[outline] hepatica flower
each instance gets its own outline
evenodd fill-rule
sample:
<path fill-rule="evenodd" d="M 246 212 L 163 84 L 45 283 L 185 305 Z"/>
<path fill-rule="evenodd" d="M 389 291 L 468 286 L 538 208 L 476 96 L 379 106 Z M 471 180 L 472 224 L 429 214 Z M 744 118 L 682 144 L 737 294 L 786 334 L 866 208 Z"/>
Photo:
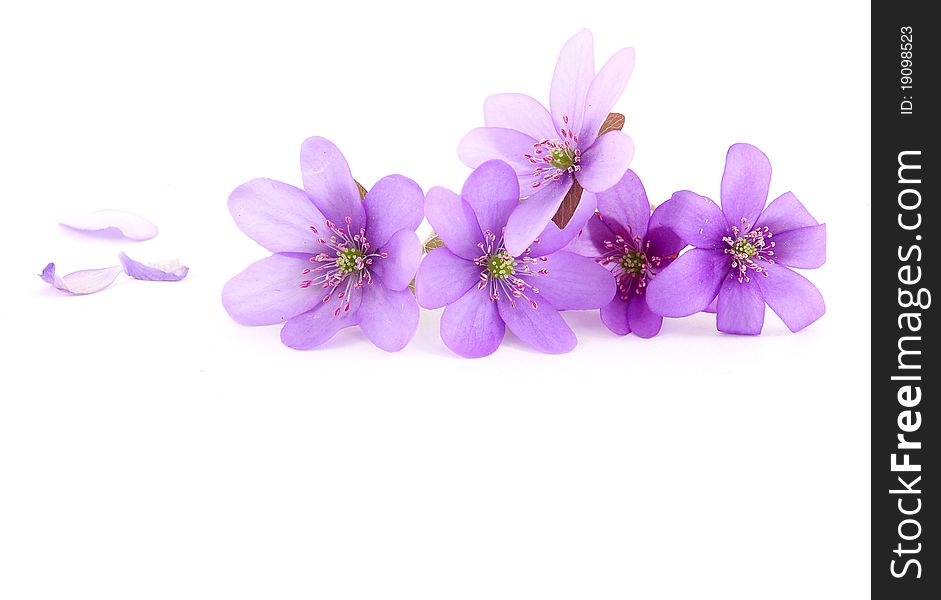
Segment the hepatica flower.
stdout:
<path fill-rule="evenodd" d="M 500 159 L 510 164 L 516 172 L 524 199 L 509 215 L 505 235 L 506 249 L 515 256 L 521 254 L 549 223 L 575 180 L 587 191 L 602 192 L 618 182 L 628 167 L 633 155 L 633 143 L 627 135 L 619 131 L 610 131 L 598 136 L 601 126 L 626 86 L 634 65 L 634 49 L 625 48 L 613 55 L 596 75 L 594 67 L 593 39 L 589 30 L 581 30 L 564 45 L 559 56 L 550 88 L 550 111 L 546 110 L 538 101 L 524 94 L 497 94 L 486 99 L 484 110 L 486 127 L 470 131 L 459 144 L 459 156 L 469 167 L 477 167 L 489 159 Z"/>
<path fill-rule="evenodd" d="M 819 224 L 791 192 L 785 193 L 766 206 L 771 175 L 770 161 L 759 149 L 747 144 L 736 144 L 729 149 L 721 185 L 721 209 L 711 200 L 688 191 L 678 192 L 658 209 L 664 222 L 669 222 L 675 233 L 695 248 L 686 252 L 649 283 L 646 300 L 653 311 L 667 317 L 684 317 L 703 310 L 716 298 L 717 327 L 720 331 L 736 334 L 759 334 L 762 329 L 766 303 L 794 333 L 819 319 L 825 312 L 824 300 L 815 286 L 790 268 L 816 268 L 825 263 L 826 224 Z"/>
<path fill-rule="evenodd" d="M 481 357 L 493 353 L 500 344 L 507 328 L 529 345 L 546 353 L 565 353 L 576 347 L 576 337 L 560 315 L 559 310 L 600 308 L 610 302 L 615 290 L 614 281 L 606 270 L 589 258 L 559 249 L 571 240 L 558 235 L 553 240 L 541 240 L 518 252 L 511 251 L 505 243 L 504 229 L 519 199 L 519 182 L 512 167 L 500 161 L 487 161 L 469 176 L 460 196 L 440 187 L 429 190 L 425 203 L 426 217 L 446 246 L 429 252 L 422 262 L 416 280 L 416 294 L 419 304 L 429 309 L 447 306 L 441 318 L 440 332 L 445 345 L 464 357 Z"/>
<path fill-rule="evenodd" d="M 577 239 L 568 248 L 594 258 L 611 272 L 617 284 L 617 292 L 612 301 L 601 309 L 601 319 L 612 332 L 622 335 L 633 332 L 640 337 L 647 338 L 655 336 L 662 326 L 662 317 L 649 309 L 645 292 L 649 283 L 676 258 L 677 254 L 686 245 L 661 219 L 664 211 L 659 209 L 651 216 L 650 206 L 643 184 L 633 171 L 628 170 L 620 181 L 611 189 L 595 195 L 599 213 L 591 218 Z"/>
<path fill-rule="evenodd" d="M 224 307 L 237 323 L 253 326 L 285 323 L 280 336 L 285 345 L 303 350 L 323 344 L 344 328 L 358 324 L 373 344 L 387 351 L 398 351 L 408 343 L 418 326 L 419 308 L 409 288 L 421 257 L 421 244 L 414 231 L 422 219 L 423 192 L 415 182 L 400 175 L 390 175 L 377 182 L 363 200 L 343 155 L 330 141 L 315 136 L 304 141 L 301 151 L 303 190 L 271 179 L 256 179 L 239 186 L 229 197 L 229 209 L 239 229 L 274 254 L 249 266 L 225 285 L 222 296 Z"/>

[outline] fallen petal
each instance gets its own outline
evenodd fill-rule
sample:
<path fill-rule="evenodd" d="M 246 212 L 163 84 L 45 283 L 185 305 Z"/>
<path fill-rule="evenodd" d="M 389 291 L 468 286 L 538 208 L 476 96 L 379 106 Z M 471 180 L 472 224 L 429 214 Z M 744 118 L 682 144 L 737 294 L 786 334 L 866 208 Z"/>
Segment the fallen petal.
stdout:
<path fill-rule="evenodd" d="M 124 272 L 131 277 L 139 280 L 152 281 L 179 281 L 183 279 L 187 276 L 189 268 L 183 265 L 179 260 L 175 259 L 163 261 L 156 263 L 142 263 L 132 259 L 122 252 L 119 256 Z"/>
<path fill-rule="evenodd" d="M 151 239 L 157 235 L 158 229 L 152 222 L 140 216 L 125 211 L 106 209 L 78 216 L 62 221 L 61 225 L 74 229 L 86 232 L 105 232 L 109 230 L 116 230 L 129 239 L 140 241 Z"/>
<path fill-rule="evenodd" d="M 82 270 L 71 273 L 61 277 L 57 275 L 54 263 L 49 263 L 39 276 L 44 281 L 59 290 L 74 295 L 85 295 L 98 292 L 110 286 L 121 272 L 122 268 L 117 266 L 97 269 Z"/>

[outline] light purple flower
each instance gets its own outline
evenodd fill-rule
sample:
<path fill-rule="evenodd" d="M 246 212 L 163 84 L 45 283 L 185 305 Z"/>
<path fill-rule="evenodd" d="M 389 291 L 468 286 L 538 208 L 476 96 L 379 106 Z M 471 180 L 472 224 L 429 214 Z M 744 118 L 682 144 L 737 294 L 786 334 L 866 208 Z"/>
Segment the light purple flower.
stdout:
<path fill-rule="evenodd" d="M 375 184 L 363 201 L 345 158 L 331 142 L 318 136 L 305 140 L 300 153 L 304 190 L 271 179 L 256 179 L 239 186 L 229 197 L 229 209 L 238 227 L 274 255 L 255 263 L 227 283 L 221 297 L 230 316 L 240 324 L 252 326 L 285 323 L 280 335 L 284 345 L 303 350 L 321 345 L 345 327 L 359 325 L 369 340 L 386 351 L 397 351 L 406 346 L 418 326 L 419 308 L 409 288 L 421 258 L 421 244 L 414 231 L 422 219 L 423 192 L 415 182 L 400 175 L 389 175 Z"/>
<path fill-rule="evenodd" d="M 503 231 L 519 196 L 519 183 L 512 167 L 501 161 L 486 161 L 469 176 L 460 195 L 438 186 L 429 191 L 425 203 L 426 217 L 446 245 L 429 252 L 421 264 L 416 281 L 416 295 L 421 306 L 431 309 L 446 306 L 440 325 L 441 338 L 450 349 L 464 357 L 481 357 L 493 353 L 501 343 L 507 327 L 528 345 L 547 353 L 565 353 L 576 347 L 576 336 L 558 312 L 562 310 L 599 308 L 609 303 L 615 291 L 614 281 L 608 272 L 591 259 L 561 249 L 573 237 L 560 235 L 550 240 L 540 240 L 517 254 L 510 253 L 504 243 Z"/>
<path fill-rule="evenodd" d="M 759 149 L 747 144 L 735 144 L 729 149 L 721 185 L 721 209 L 711 200 L 688 191 L 678 192 L 658 209 L 663 223 L 669 223 L 677 235 L 693 246 L 649 283 L 646 300 L 652 310 L 666 317 L 681 317 L 705 310 L 716 298 L 717 327 L 721 332 L 758 335 L 762 329 L 766 303 L 794 333 L 819 319 L 825 312 L 824 300 L 815 285 L 788 267 L 810 269 L 823 265 L 826 257 L 826 225 L 818 223 L 792 193 L 785 193 L 766 206 L 771 175 L 770 161 Z"/>
<path fill-rule="evenodd" d="M 662 317 L 649 309 L 645 292 L 647 285 L 661 270 L 669 265 L 686 244 L 660 220 L 664 211 L 659 208 L 651 217 L 650 205 L 642 182 L 633 171 L 628 170 L 621 181 L 607 191 L 596 194 L 599 213 L 592 217 L 576 239 L 567 248 L 593 258 L 612 272 L 617 283 L 618 291 L 613 300 L 601 309 L 601 319 L 612 332 L 623 335 L 633 332 L 640 337 L 647 338 L 655 336 L 662 326 Z"/>
<path fill-rule="evenodd" d="M 628 47 L 614 54 L 596 75 L 594 65 L 593 38 L 586 28 L 566 42 L 559 55 L 550 89 L 550 112 L 533 98 L 522 94 L 498 94 L 487 98 L 484 108 L 486 126 L 471 131 L 459 143 L 459 157 L 471 168 L 491 159 L 500 159 L 509 163 L 519 177 L 520 188 L 526 197 L 507 219 L 506 247 L 513 254 L 520 254 L 546 228 L 575 179 L 586 191 L 602 192 L 619 181 L 630 164 L 634 149 L 632 139 L 620 131 L 611 131 L 599 136 L 601 126 L 626 86 L 634 65 L 634 50 Z"/>

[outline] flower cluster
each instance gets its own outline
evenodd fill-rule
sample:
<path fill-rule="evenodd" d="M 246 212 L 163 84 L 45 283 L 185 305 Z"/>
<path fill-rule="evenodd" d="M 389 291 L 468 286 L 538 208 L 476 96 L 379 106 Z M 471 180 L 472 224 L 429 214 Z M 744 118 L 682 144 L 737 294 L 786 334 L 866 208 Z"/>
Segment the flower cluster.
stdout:
<path fill-rule="evenodd" d="M 653 211 L 642 182 L 630 168 L 634 143 L 612 123 L 610 112 L 625 87 L 633 67 L 634 50 L 622 49 L 595 73 L 591 33 L 584 29 L 564 45 L 551 83 L 549 109 L 523 94 L 499 94 L 485 100 L 485 127 L 471 131 L 459 144 L 460 159 L 474 169 L 458 194 L 440 186 L 423 193 L 417 183 L 400 175 L 387 175 L 366 192 L 354 179 L 345 158 L 330 141 L 315 137 L 304 141 L 301 151 L 303 189 L 268 179 L 256 179 L 239 186 L 229 197 L 229 209 L 239 228 L 271 253 L 226 283 L 221 299 L 231 318 L 244 325 L 282 324 L 281 340 L 291 348 L 306 349 L 322 345 L 343 328 L 358 325 L 377 347 L 394 352 L 406 346 L 418 328 L 419 308 L 444 308 L 439 331 L 445 346 L 463 357 L 482 357 L 495 352 L 508 330 L 529 346 L 549 354 L 573 350 L 577 339 L 560 311 L 600 309 L 601 320 L 613 333 L 651 338 L 661 331 L 663 319 L 714 311 L 719 332 L 756 335 L 762 331 L 766 303 L 795 333 L 820 318 L 826 308 L 815 286 L 792 269 L 819 268 L 825 261 L 825 225 L 818 223 L 792 193 L 785 193 L 766 206 L 771 177 L 771 163 L 760 150 L 745 143 L 730 147 L 720 189 L 721 206 L 695 192 L 679 191 Z M 415 231 L 425 217 L 441 243 L 424 250 Z"/>

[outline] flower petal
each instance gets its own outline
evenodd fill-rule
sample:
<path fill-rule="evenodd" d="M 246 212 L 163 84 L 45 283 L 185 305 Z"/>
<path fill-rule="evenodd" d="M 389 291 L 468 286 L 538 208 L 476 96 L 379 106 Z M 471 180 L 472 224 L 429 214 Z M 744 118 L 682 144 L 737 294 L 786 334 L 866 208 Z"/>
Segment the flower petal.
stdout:
<path fill-rule="evenodd" d="M 467 260 L 474 260 L 483 253 L 477 245 L 483 241 L 483 236 L 472 208 L 469 204 L 452 191 L 442 187 L 434 187 L 428 191 L 425 201 L 424 212 L 429 223 L 448 249 L 455 254 Z"/>
<path fill-rule="evenodd" d="M 810 269 L 817 268 L 823 265 L 826 260 L 826 224 L 817 225 L 788 230 L 782 233 L 773 235 L 772 239 L 774 243 L 774 262 L 790 267 Z"/>
<path fill-rule="evenodd" d="M 634 154 L 634 144 L 630 137 L 620 131 L 611 131 L 599 137 L 591 146 L 582 152 L 581 167 L 576 176 L 580 184 L 587 190 L 594 192 L 602 192 L 614 186 L 624 175 L 629 166 Z"/>
<path fill-rule="evenodd" d="M 542 275 L 526 278 L 526 281 L 539 289 L 537 301 L 541 302 L 540 298 L 547 300 L 558 310 L 585 310 L 601 308 L 609 303 L 614 296 L 616 289 L 616 282 L 610 271 L 601 266 L 593 259 L 566 251 L 561 251 L 550 255 L 533 266 L 534 269 L 548 269 L 548 275 Z"/>
<path fill-rule="evenodd" d="M 313 254 L 320 252 L 322 245 L 318 243 L 318 237 L 311 231 L 310 226 L 321 232 L 327 231 L 322 214 L 312 202 L 305 191 L 285 183 L 269 179 L 259 178 L 242 184 L 231 193 L 228 200 L 228 208 L 237 226 L 249 237 L 271 252 L 305 252 Z"/>
<path fill-rule="evenodd" d="M 748 144 L 739 143 L 731 146 L 728 152 L 721 184 L 721 200 L 722 210 L 729 224 L 740 227 L 744 218 L 751 227 L 755 224 L 767 200 L 771 176 L 771 164 L 766 155 L 757 148 Z"/>
<path fill-rule="evenodd" d="M 624 91 L 633 70 L 635 55 L 633 48 L 624 48 L 613 55 L 605 64 L 594 78 L 587 91 L 585 111 L 579 135 L 579 144 L 586 148 L 591 145 L 597 137 L 601 127 L 611 110 Z"/>
<path fill-rule="evenodd" d="M 790 191 L 778 197 L 767 206 L 758 219 L 755 227 L 767 227 L 775 235 L 797 228 L 813 226 L 819 224 L 816 220 L 795 196 Z"/>
<path fill-rule="evenodd" d="M 366 232 L 368 242 L 375 248 L 383 247 L 395 233 L 401 230 L 408 230 L 414 232 L 423 219 L 424 193 L 415 181 L 400 175 L 390 175 L 381 179 L 369 190 L 363 201 L 366 214 Z"/>
<path fill-rule="evenodd" d="M 561 50 L 556 64 L 550 89 L 550 109 L 557 134 L 562 128 L 576 132 L 581 131 L 587 93 L 590 85 L 595 76 L 593 40 L 591 32 L 586 29 L 582 29 L 566 42 Z"/>
<path fill-rule="evenodd" d="M 744 335 L 759 335 L 762 329 L 765 310 L 765 303 L 761 291 L 756 283 L 756 279 L 763 279 L 759 276 L 739 282 L 736 276 L 731 275 L 725 278 L 718 295 L 716 308 L 717 318 L 717 329 L 726 333 Z"/>
<path fill-rule="evenodd" d="M 610 229 L 606 223 L 601 220 L 596 213 L 588 221 L 579 233 L 565 248 L 565 250 L 593 258 L 597 258 L 608 252 L 604 242 L 614 240 L 616 234 Z M 584 202 L 589 193 L 585 193 L 581 201 Z"/>
<path fill-rule="evenodd" d="M 541 256 L 550 254 L 567 247 L 578 235 L 589 222 L 598 219 L 593 219 L 597 205 L 597 200 L 594 194 L 586 191 L 582 196 L 576 209 L 566 226 L 561 229 L 551 220 L 530 247 L 532 251 L 532 256 Z M 571 250 L 578 254 L 583 254 L 575 250 Z"/>
<path fill-rule="evenodd" d="M 119 256 L 124 272 L 134 279 L 150 281 L 179 281 L 183 279 L 187 276 L 189 268 L 185 266 L 178 260 L 170 260 L 159 263 L 145 264 L 132 259 L 122 252 Z"/>
<path fill-rule="evenodd" d="M 482 231 L 490 231 L 500 238 L 510 214 L 520 201 L 520 190 L 518 177 L 507 163 L 497 160 L 492 160 L 484 163 L 473 171 L 464 184 L 461 196 L 472 208 Z"/>
<path fill-rule="evenodd" d="M 280 323 L 309 310 L 321 302 L 324 295 L 319 287 L 302 288 L 300 284 L 306 279 L 313 279 L 312 275 L 305 275 L 303 271 L 312 267 L 309 254 L 275 254 L 254 263 L 230 280 L 223 288 L 222 297 L 223 305 L 233 320 L 243 325 L 253 326 Z"/>
<path fill-rule="evenodd" d="M 628 314 L 630 305 L 639 297 L 634 294 L 629 294 L 625 300 L 621 294 L 616 294 L 613 300 L 607 305 L 601 308 L 600 313 L 601 320 L 610 331 L 618 335 L 627 335 L 631 330 Z"/>
<path fill-rule="evenodd" d="M 446 346 L 459 355 L 469 358 L 478 358 L 492 354 L 500 345 L 505 335 L 505 325 L 498 312 L 497 302 L 491 301 L 485 291 L 471 288 L 458 299 L 447 306 L 441 318 L 440 327 L 440 335 Z"/>
<path fill-rule="evenodd" d="M 485 126 L 490 127 L 504 128 L 519 131 L 536 140 L 555 137 L 555 128 L 550 114 L 542 104 L 528 95 L 515 93 L 494 94 L 485 99 L 484 108 Z"/>
<path fill-rule="evenodd" d="M 613 186 L 607 190 L 597 193 L 598 209 L 602 219 L 610 229 L 629 239 L 635 236 L 645 237 L 651 213 L 650 203 L 643 185 L 638 176 L 631 170 L 627 170 L 619 181 Z"/>
<path fill-rule="evenodd" d="M 332 339 L 337 332 L 347 327 L 357 325 L 359 321 L 358 311 L 362 298 L 361 290 L 356 290 L 350 297 L 350 310 L 341 310 L 338 315 L 335 311 L 342 305 L 336 301 L 326 303 L 320 302 L 312 309 L 289 319 L 285 324 L 280 333 L 281 340 L 286 346 L 300 350 L 312 349 Z M 345 308 L 345 303 L 341 306 Z"/>
<path fill-rule="evenodd" d="M 378 251 L 388 254 L 386 258 L 373 258 L 372 272 L 378 274 L 386 287 L 392 290 L 401 290 L 407 288 L 414 278 L 420 263 L 423 249 L 420 240 L 414 231 L 407 229 L 402 229 L 392 236 Z"/>
<path fill-rule="evenodd" d="M 695 248 L 683 254 L 649 281 L 646 291 L 647 305 L 657 314 L 668 317 L 684 317 L 702 311 L 716 296 L 724 278 L 728 275 L 731 268 L 728 256 L 722 252 L 708 249 Z"/>
<path fill-rule="evenodd" d="M 469 260 L 459 257 L 443 247 L 431 251 L 422 261 L 416 277 L 415 290 L 417 300 L 419 305 L 427 309 L 433 309 L 448 305 L 458 300 L 470 289 L 476 285 L 480 279 L 481 268 Z"/>
<path fill-rule="evenodd" d="M 690 245 L 699 248 L 724 249 L 727 245 L 722 238 L 731 234 L 729 226 L 720 208 L 712 200 L 686 190 L 675 192 L 672 197 L 657 208 L 656 222 L 668 225 L 680 239 Z"/>
<path fill-rule="evenodd" d="M 645 241 L 649 244 L 650 251 L 653 255 L 664 258 L 676 255 L 688 245 L 670 226 L 670 222 L 665 219 L 670 208 L 663 209 L 663 204 L 654 210 L 648 222 L 648 228 Z"/>
<path fill-rule="evenodd" d="M 377 281 L 372 285 L 363 288 L 363 300 L 358 312 L 360 326 L 368 339 L 381 349 L 394 353 L 404 348 L 412 338 L 417 328 L 419 319 L 419 308 L 414 296 L 409 289 L 391 290 L 382 285 L 382 281 Z"/>
<path fill-rule="evenodd" d="M 765 277 L 758 276 L 753 278 L 757 282 L 766 303 L 784 322 L 792 332 L 797 332 L 820 318 L 825 312 L 824 300 L 818 289 L 808 280 L 785 266 L 763 263 L 769 276 Z"/>
<path fill-rule="evenodd" d="M 41 279 L 61 291 L 74 295 L 85 295 L 98 292 L 110 286 L 121 272 L 122 268 L 117 266 L 111 267 L 76 271 L 61 277 L 57 275 L 54 263 L 49 263 L 40 275 Z"/>
<path fill-rule="evenodd" d="M 577 346 L 577 338 L 572 330 L 561 316 L 556 308 L 546 301 L 539 303 L 535 309 L 528 302 L 518 302 L 513 308 L 505 298 L 495 302 L 501 317 L 511 331 L 524 342 L 534 348 L 545 353 L 558 354 L 569 352 Z"/>
<path fill-rule="evenodd" d="M 642 294 L 635 297 L 630 303 L 628 309 L 628 317 L 630 328 L 634 334 L 641 338 L 648 339 L 656 336 L 659 332 L 662 326 L 663 318 L 650 309 L 646 300 L 646 296 Z"/>
<path fill-rule="evenodd" d="M 535 167 L 524 155 L 533 152 L 533 146 L 537 140 L 521 132 L 511 129 L 495 127 L 474 128 L 459 141 L 458 152 L 459 159 L 467 166 L 475 168 L 490 160 L 498 159 L 508 163 L 518 175 L 530 175 Z"/>
<path fill-rule="evenodd" d="M 516 206 L 509 218 L 504 233 L 506 250 L 513 256 L 520 256 L 546 228 L 557 211 L 572 182 L 571 177 L 563 177 L 559 182 L 549 182 L 541 188 L 539 192 L 528 197 Z"/>
<path fill-rule="evenodd" d="M 153 223 L 141 216 L 123 210 L 105 209 L 82 215 L 77 215 L 63 221 L 59 224 L 70 228 L 89 233 L 103 233 L 107 234 L 109 230 L 115 230 L 121 233 L 124 237 L 134 240 L 141 241 L 150 239 L 158 235 L 158 229 Z"/>
<path fill-rule="evenodd" d="M 718 297 L 716 297 L 710 303 L 702 312 L 713 314 L 717 314 Z"/>
<path fill-rule="evenodd" d="M 323 215 L 341 227 L 347 217 L 351 219 L 351 230 L 356 231 L 365 226 L 365 214 L 359 190 L 351 174 L 347 161 L 338 148 L 330 141 L 321 137 L 310 137 L 302 143 L 300 161 L 304 188 L 310 198 Z"/>

